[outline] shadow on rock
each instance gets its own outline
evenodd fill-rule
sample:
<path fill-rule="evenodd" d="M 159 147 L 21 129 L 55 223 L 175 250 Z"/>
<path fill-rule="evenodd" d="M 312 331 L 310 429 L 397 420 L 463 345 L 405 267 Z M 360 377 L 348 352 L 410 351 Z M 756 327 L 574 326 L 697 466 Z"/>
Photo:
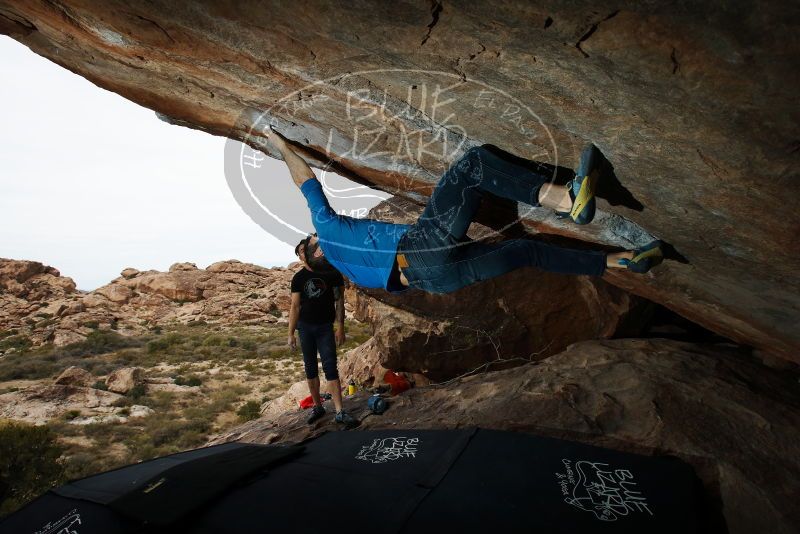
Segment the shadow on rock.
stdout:
<path fill-rule="evenodd" d="M 622 206 L 638 212 L 642 212 L 644 208 L 643 204 L 636 199 L 633 195 L 620 181 L 615 172 L 612 164 L 606 159 L 603 179 L 599 181 L 596 196 L 605 199 L 611 206 Z"/>

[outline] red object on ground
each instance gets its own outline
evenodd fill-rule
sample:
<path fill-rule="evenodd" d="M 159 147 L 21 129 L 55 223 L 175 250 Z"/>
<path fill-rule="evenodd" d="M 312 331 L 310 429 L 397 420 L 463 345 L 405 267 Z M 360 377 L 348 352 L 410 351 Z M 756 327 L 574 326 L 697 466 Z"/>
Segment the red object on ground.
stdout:
<path fill-rule="evenodd" d="M 391 395 L 396 395 L 400 393 L 409 389 L 412 385 L 404 377 L 388 369 L 384 375 L 383 379 L 385 383 L 391 386 Z"/>
<path fill-rule="evenodd" d="M 310 408 L 314 406 L 314 402 L 312 396 L 310 395 L 300 401 L 299 402 L 300 408 L 302 409 L 306 409 Z"/>

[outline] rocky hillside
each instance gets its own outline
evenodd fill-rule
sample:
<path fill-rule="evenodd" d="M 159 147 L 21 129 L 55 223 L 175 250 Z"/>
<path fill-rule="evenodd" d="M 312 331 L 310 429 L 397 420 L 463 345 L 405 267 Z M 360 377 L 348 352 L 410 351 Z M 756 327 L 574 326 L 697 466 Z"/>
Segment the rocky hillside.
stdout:
<path fill-rule="evenodd" d="M 606 183 L 598 222 L 578 229 L 537 210 L 522 217 L 528 229 L 605 246 L 629 246 L 657 236 L 673 246 L 672 260 L 651 276 L 607 274 L 606 281 L 657 302 L 733 340 L 797 362 L 800 346 L 800 261 L 792 242 L 800 227 L 792 199 L 799 193 L 800 123 L 794 94 L 800 72 L 796 67 L 800 6 L 790 2 L 723 2 L 643 4 L 505 0 L 496 2 L 423 1 L 335 3 L 323 0 L 302 3 L 270 2 L 255 9 L 245 4 L 127 0 L 107 2 L 1 0 L 0 31 L 28 45 L 32 50 L 104 87 L 154 110 L 172 122 L 239 139 L 261 149 L 260 126 L 274 123 L 317 165 L 329 163 L 338 172 L 422 203 L 444 168 L 468 146 L 489 142 L 515 154 L 573 168 L 583 143 L 594 141 L 615 165 L 616 179 Z M 498 207 L 487 214 L 495 226 L 503 212 Z"/>
<path fill-rule="evenodd" d="M 266 268 L 233 260 L 217 262 L 202 270 L 190 263 L 175 263 L 168 272 L 142 271 L 127 267 L 116 280 L 91 292 L 78 291 L 72 279 L 61 276 L 57 269 L 36 262 L 5 259 L 0 258 L 0 330 L 6 339 L 0 341 L 8 349 L 15 341 L 19 346 L 48 344 L 63 345 L 80 341 L 97 329 L 113 329 L 124 335 L 142 334 L 160 326 L 203 322 L 231 326 L 275 322 L 288 312 L 290 301 L 288 288 L 295 269 L 287 268 Z"/>

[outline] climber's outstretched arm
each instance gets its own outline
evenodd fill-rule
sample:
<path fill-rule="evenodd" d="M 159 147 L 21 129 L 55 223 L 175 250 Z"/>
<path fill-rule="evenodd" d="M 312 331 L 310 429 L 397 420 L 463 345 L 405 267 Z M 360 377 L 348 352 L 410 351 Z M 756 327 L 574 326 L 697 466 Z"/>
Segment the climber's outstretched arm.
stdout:
<path fill-rule="evenodd" d="M 307 181 L 316 177 L 311 169 L 303 159 L 295 153 L 282 135 L 269 128 L 264 131 L 264 135 L 281 154 L 291 174 L 293 180 L 299 188 Z"/>
<path fill-rule="evenodd" d="M 306 198 L 314 226 L 319 233 L 322 224 L 329 224 L 339 220 L 324 193 L 322 186 L 307 163 L 298 155 L 294 151 L 284 137 L 270 128 L 264 131 L 264 135 L 282 155 L 289 169 L 293 180 Z"/>

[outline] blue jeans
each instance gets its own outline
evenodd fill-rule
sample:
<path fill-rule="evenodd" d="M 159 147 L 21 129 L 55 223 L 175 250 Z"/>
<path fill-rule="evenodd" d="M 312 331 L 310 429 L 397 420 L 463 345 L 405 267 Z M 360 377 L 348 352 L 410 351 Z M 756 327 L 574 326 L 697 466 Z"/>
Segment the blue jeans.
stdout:
<path fill-rule="evenodd" d="M 297 327 L 302 352 L 306 378 L 313 379 L 318 377 L 317 353 L 319 352 L 320 358 L 325 376 L 328 381 L 339 379 L 337 367 L 336 345 L 333 327 L 332 323 L 315 324 L 299 321 Z"/>
<path fill-rule="evenodd" d="M 397 251 L 404 254 L 410 266 L 402 270 L 410 286 L 433 293 L 448 293 L 476 282 L 489 279 L 522 267 L 532 266 L 552 272 L 583 275 L 602 275 L 606 267 L 606 253 L 602 251 L 575 250 L 528 239 L 514 239 L 496 243 L 473 242 L 465 236 L 485 192 L 533 206 L 539 206 L 538 195 L 542 185 L 550 179 L 545 168 L 534 163 L 532 168 L 510 161 L 485 145 L 470 149 L 444 173 L 419 219 L 402 238 Z"/>

